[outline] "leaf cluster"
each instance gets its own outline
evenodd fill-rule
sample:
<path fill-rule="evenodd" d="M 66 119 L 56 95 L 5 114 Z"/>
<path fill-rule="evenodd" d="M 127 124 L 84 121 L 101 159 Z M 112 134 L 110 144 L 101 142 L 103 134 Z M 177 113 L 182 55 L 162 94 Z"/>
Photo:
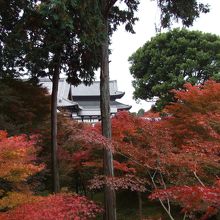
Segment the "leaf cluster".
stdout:
<path fill-rule="evenodd" d="M 188 26 L 192 25 L 193 21 L 197 18 L 198 18 L 201 12 L 205 13 L 209 12 L 209 5 L 207 4 L 200 3 L 199 4 L 197 0 L 191 0 L 187 1 L 181 0 L 173 0 L 175 1 L 169 0 L 157 0 L 158 7 L 160 8 L 161 12 L 161 26 L 164 27 L 169 27 L 172 23 L 173 19 L 175 21 L 181 20 L 184 26 L 188 27 Z"/>
<path fill-rule="evenodd" d="M 139 0 L 129 0 L 125 1 L 120 1 L 121 2 L 113 6 L 109 12 L 108 19 L 110 28 L 109 29 L 109 34 L 112 35 L 114 31 L 116 31 L 118 26 L 121 24 L 125 24 L 125 30 L 132 33 L 135 33 L 133 26 L 138 19 L 139 18 L 135 17 L 135 12 L 138 10 Z M 121 6 L 120 5 L 120 4 L 123 2 L 125 4 Z"/>

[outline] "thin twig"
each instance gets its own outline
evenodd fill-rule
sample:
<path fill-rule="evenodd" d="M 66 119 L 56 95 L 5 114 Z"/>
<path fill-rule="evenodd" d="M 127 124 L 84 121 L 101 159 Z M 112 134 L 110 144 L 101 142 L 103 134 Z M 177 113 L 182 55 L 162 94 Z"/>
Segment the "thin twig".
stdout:
<path fill-rule="evenodd" d="M 159 197 L 159 201 L 162 206 L 170 218 L 171 220 L 175 220 L 174 219 L 170 211 L 170 206 L 168 206 L 168 209 L 160 198 Z M 152 177 L 151 175 L 150 177 L 155 189 L 157 189 L 157 187 L 155 183 L 153 178 Z"/>
<path fill-rule="evenodd" d="M 164 187 L 164 189 L 167 189 L 163 176 L 161 172 L 160 171 L 160 175 L 162 183 Z M 167 204 L 169 212 L 170 212 L 171 207 L 170 206 L 170 201 L 167 197 Z"/>
<path fill-rule="evenodd" d="M 132 161 L 138 165 L 144 168 L 151 169 L 153 169 L 150 165 L 146 164 L 148 165 L 144 165 L 139 162 L 136 160 L 118 151 L 114 151 L 117 153 L 121 155 L 122 156 L 123 156 L 128 159 Z"/>
<path fill-rule="evenodd" d="M 158 170 L 156 170 L 153 175 L 152 178 L 154 179 L 156 175 L 157 171 Z"/>
<path fill-rule="evenodd" d="M 199 182 L 201 185 L 205 187 L 205 185 L 198 176 L 196 172 L 194 171 L 193 173 L 195 177 Z"/>

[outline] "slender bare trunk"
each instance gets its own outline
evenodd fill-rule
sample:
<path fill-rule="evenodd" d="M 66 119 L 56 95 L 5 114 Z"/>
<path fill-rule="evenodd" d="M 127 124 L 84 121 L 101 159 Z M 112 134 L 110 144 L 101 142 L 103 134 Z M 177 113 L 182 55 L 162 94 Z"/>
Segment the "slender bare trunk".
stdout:
<path fill-rule="evenodd" d="M 108 22 L 107 17 L 104 16 L 104 24 L 105 28 L 104 32 L 106 36 L 102 46 L 102 53 L 100 81 L 100 102 L 101 114 L 102 132 L 103 136 L 107 137 L 107 138 L 111 139 L 111 132 L 110 109 L 110 103 L 109 80 L 109 53 L 108 48 L 109 50 L 108 33 Z M 111 187 L 106 185 L 105 187 L 104 196 L 105 210 L 104 219 L 107 220 L 115 220 L 116 218 L 116 206 L 115 191 Z M 111 150 L 109 149 L 104 148 L 103 167 L 105 176 L 110 177 L 114 176 L 113 165 L 113 156 Z M 102 3 L 103 3 L 102 8 L 105 9 L 106 7 L 106 0 L 103 0 Z"/>
<path fill-rule="evenodd" d="M 138 192 L 138 196 L 139 210 L 139 216 L 140 220 L 142 220 L 142 197 L 141 192 Z"/>
<path fill-rule="evenodd" d="M 58 92 L 59 74 L 59 63 L 58 63 L 55 68 L 52 81 L 52 93 L 51 100 L 52 98 L 51 105 L 51 151 L 52 169 L 53 188 L 53 192 L 57 193 L 58 192 L 60 191 L 59 174 L 58 166 L 57 151 L 58 147 L 57 146 L 57 96 Z"/>

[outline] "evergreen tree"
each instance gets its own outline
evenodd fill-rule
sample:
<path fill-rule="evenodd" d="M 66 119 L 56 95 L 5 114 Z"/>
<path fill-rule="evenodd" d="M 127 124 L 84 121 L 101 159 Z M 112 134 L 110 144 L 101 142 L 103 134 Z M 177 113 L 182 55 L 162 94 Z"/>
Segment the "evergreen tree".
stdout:
<path fill-rule="evenodd" d="M 219 79 L 220 75 L 220 37 L 213 34 L 205 33 L 198 31 L 190 31 L 186 29 L 174 29 L 174 30 L 164 33 L 159 34 L 146 43 L 143 47 L 139 48 L 129 59 L 131 64 L 130 71 L 134 78 L 133 84 L 135 89 L 134 96 L 135 98 L 146 99 L 151 99 L 156 96 L 160 98 L 156 103 L 156 107 L 159 109 L 163 108 L 169 102 L 174 101 L 174 97 L 172 93 L 172 89 L 182 89 L 184 84 L 187 82 L 194 84 L 200 84 L 212 77 Z"/>

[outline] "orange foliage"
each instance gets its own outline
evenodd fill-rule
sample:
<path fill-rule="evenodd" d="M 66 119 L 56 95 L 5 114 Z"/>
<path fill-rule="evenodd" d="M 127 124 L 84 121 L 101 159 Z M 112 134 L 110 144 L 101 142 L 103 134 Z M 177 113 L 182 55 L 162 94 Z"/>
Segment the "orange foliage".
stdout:
<path fill-rule="evenodd" d="M 35 196 L 33 195 L 29 192 L 9 192 L 8 191 L 7 196 L 3 197 L 0 201 L 0 205 L 1 209 L 9 208 L 10 209 L 18 206 L 19 205 L 26 203 L 29 203 L 34 201 L 38 201 L 40 197 L 39 196 Z"/>
<path fill-rule="evenodd" d="M 27 136 L 23 135 L 8 137 L 6 132 L 1 131 L 0 136 L 1 137 L 0 142 L 0 177 L 8 181 L 13 182 L 17 182 L 24 181 L 30 176 L 42 170 L 45 167 L 42 165 L 37 165 L 33 163 L 36 158 L 35 137 L 33 136 L 29 140 Z"/>
<path fill-rule="evenodd" d="M 36 157 L 36 153 L 37 151 L 35 145 L 36 141 L 36 137 L 32 135 L 29 139 L 26 135 L 21 135 L 17 136 L 7 137 L 7 133 L 4 131 L 0 131 L 0 178 L 4 180 L 11 187 L 10 191 L 5 190 L 7 189 L 2 188 L 1 190 L 0 209 L 8 208 L 12 208 L 22 203 L 23 203 L 37 199 L 31 194 L 28 184 L 27 185 L 26 181 L 29 177 L 37 173 L 43 169 L 45 165 L 41 164 L 39 165 L 35 163 Z"/>

